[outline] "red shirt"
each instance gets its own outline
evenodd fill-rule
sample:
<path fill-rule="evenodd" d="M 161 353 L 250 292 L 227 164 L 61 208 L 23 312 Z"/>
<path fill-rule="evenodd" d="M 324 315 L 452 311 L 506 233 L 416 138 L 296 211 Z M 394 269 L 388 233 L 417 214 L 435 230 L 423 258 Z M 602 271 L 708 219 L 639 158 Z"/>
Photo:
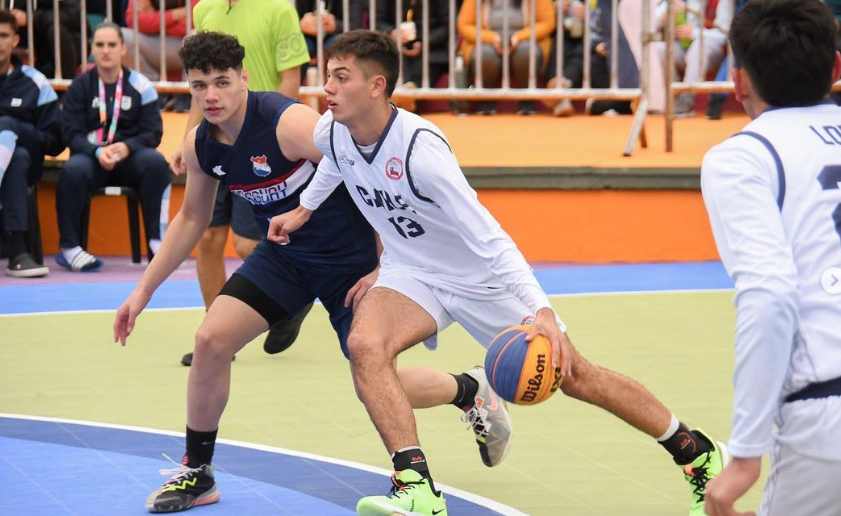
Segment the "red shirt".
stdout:
<path fill-rule="evenodd" d="M 158 10 L 151 12 L 138 12 L 138 29 L 140 33 L 154 35 L 159 34 L 160 30 L 160 14 Z M 166 10 L 164 20 L 166 35 L 183 37 L 186 36 L 186 19 L 182 19 L 178 21 L 173 20 L 172 10 Z M 127 27 L 133 28 L 133 6 L 134 0 L 129 0 L 126 8 L 125 20 Z M 191 10 L 201 0 L 191 0 Z M 162 4 L 165 0 L 160 0 Z M 193 19 L 191 21 L 194 27 Z"/>

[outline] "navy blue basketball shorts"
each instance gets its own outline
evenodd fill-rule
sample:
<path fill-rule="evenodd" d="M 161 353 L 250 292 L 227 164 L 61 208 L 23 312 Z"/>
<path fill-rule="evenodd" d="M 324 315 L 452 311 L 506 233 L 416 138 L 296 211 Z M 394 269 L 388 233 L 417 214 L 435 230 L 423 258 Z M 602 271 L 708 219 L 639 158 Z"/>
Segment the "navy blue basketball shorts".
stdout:
<path fill-rule="evenodd" d="M 211 221 L 208 227 L 216 227 L 224 225 L 230 225 L 234 233 L 239 236 L 253 240 L 260 240 L 264 235 L 256 221 L 253 210 L 249 202 L 242 198 L 231 193 L 225 186 L 220 184 L 218 188 Z"/>
<path fill-rule="evenodd" d="M 318 272 L 302 269 L 283 257 L 279 245 L 262 239 L 252 253 L 226 283 L 219 295 L 232 296 L 246 303 L 261 315 L 271 326 L 291 316 L 295 315 L 316 298 L 320 299 L 329 315 L 330 322 L 337 334 L 343 354 L 348 358 L 347 341 L 353 316 L 352 307 L 344 307 L 346 294 L 356 282 L 375 268 L 376 262 L 360 265 L 357 271 L 336 273 Z"/>

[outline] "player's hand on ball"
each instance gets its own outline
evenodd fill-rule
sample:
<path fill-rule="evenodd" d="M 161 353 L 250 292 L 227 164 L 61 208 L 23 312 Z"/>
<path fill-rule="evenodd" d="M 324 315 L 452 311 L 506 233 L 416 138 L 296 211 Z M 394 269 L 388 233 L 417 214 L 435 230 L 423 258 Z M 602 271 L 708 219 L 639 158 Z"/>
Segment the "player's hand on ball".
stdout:
<path fill-rule="evenodd" d="M 288 235 L 298 229 L 309 220 L 312 211 L 300 206 L 291 211 L 276 216 L 271 219 L 267 236 L 268 240 L 283 245 L 288 244 L 290 240 Z"/>
<path fill-rule="evenodd" d="M 755 458 L 734 458 L 717 477 L 711 480 L 706 486 L 705 501 L 705 511 L 708 516 L 753 516 L 756 514 L 752 511 L 741 513 L 734 510 L 734 503 L 746 493 L 756 482 L 760 476 L 761 466 L 761 457 Z"/>
<path fill-rule="evenodd" d="M 562 378 L 571 375 L 570 344 L 568 338 L 560 330 L 557 321 L 555 312 L 549 308 L 544 308 L 539 310 L 532 325 L 528 337 L 525 339 L 530 342 L 539 334 L 544 336 L 552 343 L 552 368 L 560 367 Z"/>
<path fill-rule="evenodd" d="M 120 307 L 117 312 L 114 325 L 114 342 L 120 342 L 122 346 L 125 346 L 127 340 L 134 328 L 135 324 L 136 318 L 142 311 L 149 302 L 151 296 L 135 289 L 129 297 Z"/>

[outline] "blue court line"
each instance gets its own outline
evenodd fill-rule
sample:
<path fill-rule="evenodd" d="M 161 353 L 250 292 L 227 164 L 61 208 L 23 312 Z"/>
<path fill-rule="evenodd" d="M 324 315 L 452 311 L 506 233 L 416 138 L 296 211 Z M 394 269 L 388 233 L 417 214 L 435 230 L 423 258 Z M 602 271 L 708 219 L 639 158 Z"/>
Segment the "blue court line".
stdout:
<path fill-rule="evenodd" d="M 548 294 L 566 294 L 622 292 L 724 289 L 733 288 L 732 283 L 720 262 L 692 262 L 684 263 L 601 265 L 572 265 L 534 264 L 535 275 Z M 132 281 L 121 282 L 1 286 L 0 291 L 0 314 L 21 314 L 38 312 L 93 310 L 114 310 L 121 305 L 137 283 Z M 148 308 L 175 308 L 204 306 L 197 280 L 170 280 L 163 283 L 151 300 Z"/>
<path fill-rule="evenodd" d="M 158 474 L 158 469 L 176 467 L 161 458 L 162 451 L 178 458 L 183 450 L 183 436 L 59 421 L 49 421 L 0 417 L 0 475 L 5 486 L 0 491 L 0 515 L 99 515 L 146 514 L 143 503 L 147 495 L 159 487 L 165 478 Z M 201 514 L 207 516 L 236 513 L 257 516 L 264 514 L 347 516 L 355 514 L 355 506 L 360 497 L 372 494 L 387 494 L 391 482 L 387 475 L 314 458 L 255 449 L 219 442 L 216 446 L 214 461 L 222 502 L 201 509 Z M 478 516 L 523 515 L 512 508 L 487 500 L 494 509 L 447 492 L 448 512 Z"/>

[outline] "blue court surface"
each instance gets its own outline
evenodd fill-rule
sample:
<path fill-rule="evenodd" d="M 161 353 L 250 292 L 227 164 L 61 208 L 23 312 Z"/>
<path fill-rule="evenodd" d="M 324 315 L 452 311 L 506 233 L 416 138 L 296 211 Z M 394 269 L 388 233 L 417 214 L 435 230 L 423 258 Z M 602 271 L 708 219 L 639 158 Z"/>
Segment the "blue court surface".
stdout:
<path fill-rule="evenodd" d="M 109 515 L 146 514 L 141 501 L 166 479 L 157 470 L 175 468 L 161 454 L 166 453 L 178 461 L 183 451 L 183 434 L 152 429 L 118 426 L 99 423 L 0 413 L 0 516 Z M 371 466 L 262 445 L 222 440 L 216 446 L 217 481 L 224 486 L 220 503 L 195 510 L 201 516 L 220 514 L 327 516 L 353 515 L 359 497 L 383 492 L 391 472 Z M 733 286 L 719 262 L 704 263 L 582 266 L 547 264 L 534 264 L 535 274 L 550 295 L 581 295 L 610 292 L 655 292 L 729 289 Z M 58 312 L 113 311 L 122 303 L 136 282 L 105 276 L 99 281 L 89 275 L 74 275 L 63 281 L 33 283 L 0 281 L 0 324 L 5 316 Z M 447 495 L 449 515 L 496 515 L 525 516 L 521 511 L 489 499 L 442 485 Z M 173 309 L 203 306 L 196 279 L 168 280 L 155 295 L 148 308 Z"/>
<path fill-rule="evenodd" d="M 93 516 L 146 514 L 140 502 L 166 479 L 156 471 L 178 467 L 161 457 L 161 450 L 170 450 L 176 458 L 183 446 L 183 437 L 176 434 L 54 420 L 25 419 L 0 415 L 0 478 L 4 484 L 0 492 L 0 514 L 38 516 L 77 515 Z M 218 504 L 202 507 L 200 513 L 206 516 L 232 513 L 255 515 L 267 514 L 341 516 L 353 515 L 359 497 L 382 491 L 384 470 L 305 455 L 286 450 L 221 441 L 217 445 L 214 463 L 225 465 L 216 469 L 217 481 L 225 486 L 223 498 Z M 458 490 L 448 489 L 448 512 L 481 516 L 523 514 L 518 511 Z"/>
<path fill-rule="evenodd" d="M 636 264 L 630 265 L 561 266 L 550 264 L 534 264 L 536 277 L 549 295 L 619 292 L 666 291 L 724 289 L 732 288 L 732 283 L 719 262 L 699 262 L 693 263 Z M 135 286 L 136 281 L 111 281 L 107 282 L 65 283 L 54 283 L 33 285 L 19 284 L 4 286 L 0 282 L 0 314 L 20 314 L 53 311 L 113 310 L 123 302 Z M 197 280 L 185 280 L 170 280 L 161 285 L 147 308 L 174 308 L 203 306 Z"/>

